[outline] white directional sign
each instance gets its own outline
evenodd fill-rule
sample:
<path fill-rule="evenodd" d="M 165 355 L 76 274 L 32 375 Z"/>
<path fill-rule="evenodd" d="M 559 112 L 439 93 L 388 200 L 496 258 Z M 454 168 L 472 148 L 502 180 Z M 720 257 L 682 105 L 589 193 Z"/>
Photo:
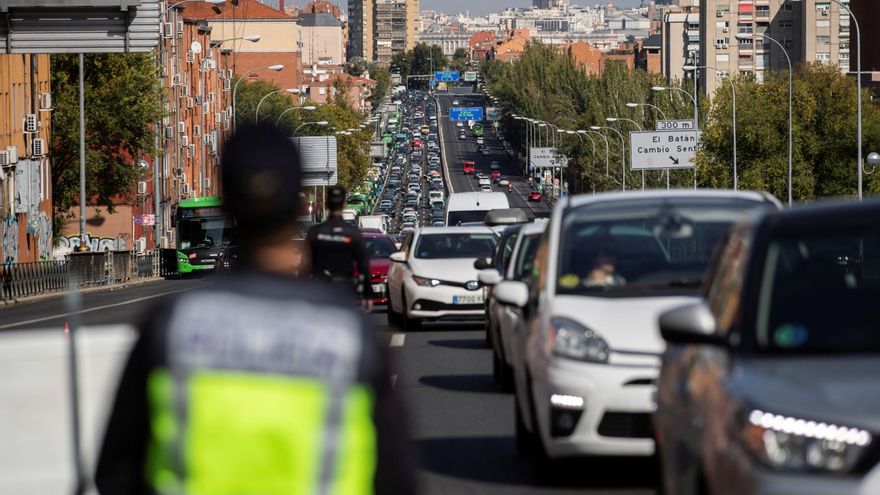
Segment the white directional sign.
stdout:
<path fill-rule="evenodd" d="M 630 156 L 633 170 L 647 170 L 685 168 L 694 168 L 694 157 L 698 148 L 700 136 L 700 131 L 677 131 L 659 132 L 650 131 L 646 132 L 630 132 Z"/>
<path fill-rule="evenodd" d="M 545 168 L 566 167 L 568 162 L 568 158 L 558 152 L 555 148 L 545 147 L 535 147 L 531 149 L 530 163 L 537 168 Z"/>
<path fill-rule="evenodd" d="M 692 130 L 696 129 L 694 122 L 694 120 L 661 120 L 656 122 L 656 130 L 661 131 L 669 131 Z"/>

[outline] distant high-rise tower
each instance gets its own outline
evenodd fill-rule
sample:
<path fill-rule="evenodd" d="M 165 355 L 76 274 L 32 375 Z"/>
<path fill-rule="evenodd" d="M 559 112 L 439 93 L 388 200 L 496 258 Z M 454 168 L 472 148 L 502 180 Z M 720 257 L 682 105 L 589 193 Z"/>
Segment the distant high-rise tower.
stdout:
<path fill-rule="evenodd" d="M 568 0 L 533 0 L 533 7 L 543 9 L 552 8 L 564 8 L 568 6 Z"/>
<path fill-rule="evenodd" d="M 419 0 L 349 0 L 349 35 L 348 58 L 362 57 L 367 60 L 388 63 L 394 55 L 411 49 L 415 46 L 418 35 L 418 26 L 420 14 Z"/>

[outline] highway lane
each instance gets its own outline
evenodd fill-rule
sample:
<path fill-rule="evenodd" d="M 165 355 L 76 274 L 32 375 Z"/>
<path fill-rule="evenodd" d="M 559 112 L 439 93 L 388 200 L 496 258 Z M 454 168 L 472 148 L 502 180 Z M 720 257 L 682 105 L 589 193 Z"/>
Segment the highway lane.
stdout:
<path fill-rule="evenodd" d="M 491 161 L 500 162 L 502 175 L 514 185 L 514 192 L 509 194 L 509 201 L 512 207 L 522 208 L 531 218 L 549 216 L 551 210 L 545 202 L 527 202 L 527 196 L 530 190 L 522 168 L 505 150 L 491 123 L 486 123 L 484 140 L 490 151 L 489 155 L 484 156 L 478 150 L 476 141 L 471 132 L 467 130 L 467 140 L 458 140 L 458 126 L 449 120 L 449 109 L 457 99 L 459 106 L 486 106 L 482 95 L 472 92 L 471 88 L 451 88 L 449 93 L 435 93 L 442 109 L 438 115 L 438 121 L 443 130 L 442 135 L 442 145 L 448 169 L 448 174 L 453 192 L 469 192 L 478 190 L 476 179 L 463 173 L 462 164 L 464 160 L 474 161 L 478 172 L 489 174 Z"/>
<path fill-rule="evenodd" d="M 392 339 L 392 354 L 397 362 L 396 386 L 406 399 L 412 419 L 412 432 L 420 460 L 423 494 L 567 494 L 646 495 L 655 493 L 653 487 L 657 482 L 652 461 L 644 459 L 609 459 L 569 462 L 561 465 L 558 479 L 553 484 L 540 484 L 534 479 L 530 461 L 516 455 L 513 396 L 502 392 L 492 379 L 491 350 L 485 345 L 483 327 L 456 323 L 425 323 L 423 331 L 403 334 L 399 329 L 387 327 L 383 313 L 372 317 L 385 333 L 399 336 Z"/>

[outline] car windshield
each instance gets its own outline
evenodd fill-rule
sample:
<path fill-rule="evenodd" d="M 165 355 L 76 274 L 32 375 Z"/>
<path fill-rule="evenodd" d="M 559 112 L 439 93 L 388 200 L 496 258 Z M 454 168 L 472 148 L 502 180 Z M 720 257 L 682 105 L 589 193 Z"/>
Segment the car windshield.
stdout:
<path fill-rule="evenodd" d="M 822 233 L 802 232 L 776 236 L 769 244 L 758 303 L 757 322 L 757 344 L 763 351 L 798 354 L 821 353 L 880 353 L 880 324 L 876 317 L 874 305 L 880 298 L 880 238 L 875 223 L 869 227 L 844 226 L 837 229 L 823 229 Z"/>
<path fill-rule="evenodd" d="M 476 223 L 481 224 L 483 223 L 488 212 L 487 210 L 474 210 L 466 211 L 461 210 L 457 211 L 450 211 L 448 215 L 447 225 L 452 226 L 457 226 L 468 223 Z"/>
<path fill-rule="evenodd" d="M 734 223 L 743 220 L 766 207 L 765 203 L 741 199 L 715 198 L 659 198 L 634 201 L 589 204 L 573 210 L 562 219 L 557 288 L 558 293 L 587 293 L 598 296 L 625 293 L 629 295 L 648 295 L 654 290 L 689 288 L 695 290 L 699 286 L 706 267 L 719 242 Z"/>
<path fill-rule="evenodd" d="M 371 259 L 382 259 L 389 258 L 393 253 L 397 251 L 396 247 L 390 239 L 383 237 L 365 238 L 366 249 Z"/>
<path fill-rule="evenodd" d="M 488 233 L 457 233 L 427 234 L 420 236 L 415 252 L 415 257 L 421 259 L 445 259 L 468 258 L 489 258 L 493 254 L 497 240 L 495 234 Z"/>

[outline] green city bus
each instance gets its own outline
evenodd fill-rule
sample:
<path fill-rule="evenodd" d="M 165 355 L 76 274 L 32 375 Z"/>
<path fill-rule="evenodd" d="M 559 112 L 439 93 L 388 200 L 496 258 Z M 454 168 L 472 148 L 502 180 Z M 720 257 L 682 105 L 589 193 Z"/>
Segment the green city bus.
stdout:
<path fill-rule="evenodd" d="M 484 133 L 484 128 L 482 123 L 475 123 L 472 128 L 473 133 L 475 137 L 482 137 Z"/>
<path fill-rule="evenodd" d="M 173 217 L 176 229 L 177 271 L 181 275 L 214 270 L 221 256 L 235 242 L 236 230 L 234 220 L 227 215 L 222 207 L 222 200 L 218 197 L 202 197 L 185 200 L 180 202 Z"/>

